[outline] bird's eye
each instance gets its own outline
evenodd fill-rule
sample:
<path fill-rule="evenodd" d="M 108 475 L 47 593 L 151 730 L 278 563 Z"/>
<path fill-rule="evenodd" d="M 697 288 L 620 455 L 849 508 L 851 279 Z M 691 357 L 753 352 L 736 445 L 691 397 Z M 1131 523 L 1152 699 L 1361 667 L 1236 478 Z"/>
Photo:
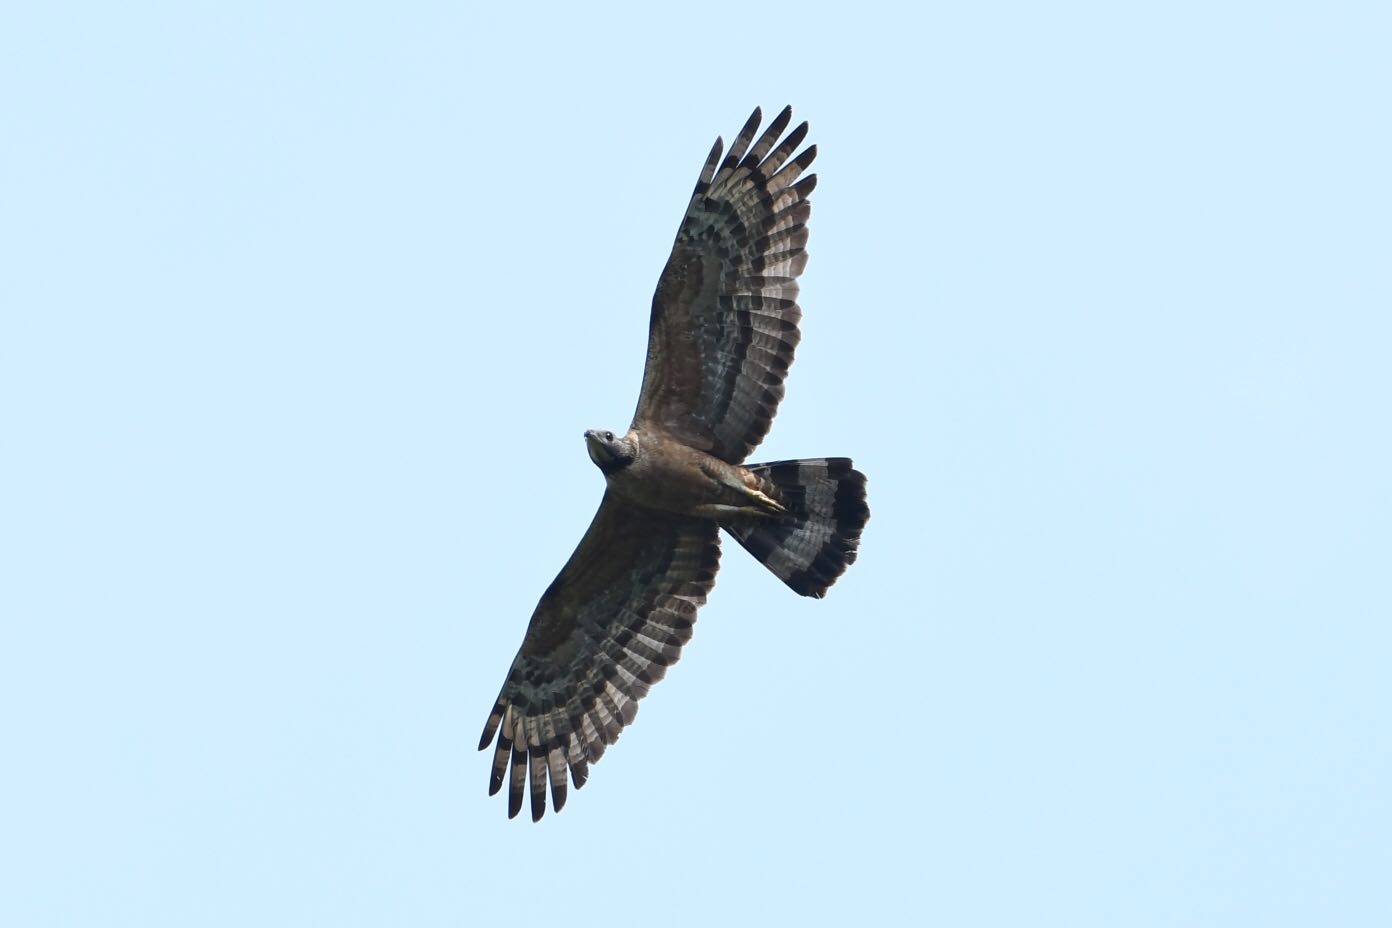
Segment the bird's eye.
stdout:
<path fill-rule="evenodd" d="M 604 435 L 605 441 L 614 441 L 614 434 L 610 431 L 605 431 Z"/>

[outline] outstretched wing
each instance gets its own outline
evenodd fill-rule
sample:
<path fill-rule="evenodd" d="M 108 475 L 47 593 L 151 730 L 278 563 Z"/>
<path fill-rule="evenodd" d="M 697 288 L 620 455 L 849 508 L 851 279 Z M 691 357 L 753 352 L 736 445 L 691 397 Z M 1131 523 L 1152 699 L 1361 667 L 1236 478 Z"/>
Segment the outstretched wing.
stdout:
<path fill-rule="evenodd" d="M 743 460 L 766 434 L 784 393 L 783 382 L 800 337 L 796 279 L 806 265 L 807 222 L 816 175 L 798 179 L 816 156 L 815 145 L 789 160 L 807 133 L 807 122 L 799 125 L 778 142 L 792 115 L 786 107 L 754 142 L 762 114 L 756 109 L 721 162 L 722 142 L 718 138 L 703 169 L 654 295 L 646 367 L 634 425 L 662 430 L 733 464 Z"/>
<path fill-rule="evenodd" d="M 544 815 L 548 777 L 555 811 L 565 804 L 567 767 L 576 789 L 584 785 L 589 769 L 637 713 L 637 702 L 679 657 L 681 647 L 690 638 L 696 613 L 713 585 L 720 555 L 716 523 L 633 507 L 607 492 L 594 519 L 571 558 L 541 598 L 480 740 L 480 751 L 497 739 L 489 789 L 491 796 L 509 779 L 509 818 L 519 813 L 529 769 L 532 820 Z"/>

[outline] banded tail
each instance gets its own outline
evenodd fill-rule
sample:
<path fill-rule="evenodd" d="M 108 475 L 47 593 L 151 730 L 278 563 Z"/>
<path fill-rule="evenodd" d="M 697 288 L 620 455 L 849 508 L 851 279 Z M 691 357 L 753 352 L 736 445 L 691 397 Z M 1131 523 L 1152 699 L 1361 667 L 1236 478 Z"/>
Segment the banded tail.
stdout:
<path fill-rule="evenodd" d="M 774 574 L 798 594 L 820 598 L 855 559 L 861 533 L 869 517 L 865 476 L 854 468 L 848 457 L 783 461 L 745 466 L 763 481 L 763 491 L 788 509 L 788 516 L 744 519 L 721 524 L 736 540 Z"/>

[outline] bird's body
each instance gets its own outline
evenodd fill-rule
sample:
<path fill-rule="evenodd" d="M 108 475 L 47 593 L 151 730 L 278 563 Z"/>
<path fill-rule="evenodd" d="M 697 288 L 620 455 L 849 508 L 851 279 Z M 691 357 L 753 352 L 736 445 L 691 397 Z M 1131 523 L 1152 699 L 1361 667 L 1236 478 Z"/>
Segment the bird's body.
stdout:
<path fill-rule="evenodd" d="M 746 467 L 729 463 L 658 432 L 643 432 L 631 429 L 620 441 L 635 449 L 634 456 L 621 467 L 605 470 L 607 488 L 618 497 L 632 504 L 675 514 L 716 520 L 743 517 L 778 516 L 787 511 L 767 493 L 766 483 Z M 596 441 L 589 436 L 606 433 L 588 432 L 587 443 Z"/>
<path fill-rule="evenodd" d="M 805 122 L 781 138 L 792 116 L 786 107 L 758 139 L 759 110 L 748 120 L 723 161 L 719 139 L 708 157 L 654 295 L 643 384 L 632 425 L 623 436 L 597 429 L 584 433 L 588 454 L 606 477 L 606 495 L 577 549 L 538 602 L 523 641 L 483 732 L 479 749 L 494 747 L 490 794 L 508 784 L 510 817 L 519 814 L 529 779 L 533 820 L 544 815 L 548 783 L 556 811 L 567 801 L 567 775 L 577 789 L 586 782 L 589 768 L 636 715 L 637 702 L 676 660 L 715 579 L 720 557 L 719 532 L 726 531 L 797 594 L 820 598 L 854 560 L 868 515 L 864 477 L 847 458 L 818 458 L 749 465 L 743 461 L 769 430 L 800 335 L 797 278 L 806 263 L 807 221 L 815 175 L 800 176 L 816 155 L 815 146 L 793 155 L 807 133 Z"/>

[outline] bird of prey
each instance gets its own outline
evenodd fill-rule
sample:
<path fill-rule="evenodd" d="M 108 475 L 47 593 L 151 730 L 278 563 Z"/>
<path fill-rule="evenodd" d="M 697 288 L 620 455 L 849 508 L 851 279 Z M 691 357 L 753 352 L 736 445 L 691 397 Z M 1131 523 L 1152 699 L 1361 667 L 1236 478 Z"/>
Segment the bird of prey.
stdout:
<path fill-rule="evenodd" d="M 587 781 L 588 771 L 636 714 L 637 702 L 677 659 L 716 578 L 722 528 L 796 593 L 820 598 L 854 560 L 868 515 L 864 476 L 844 457 L 741 464 L 767 433 L 784 392 L 783 382 L 800 338 L 797 278 L 807 262 L 809 200 L 817 175 L 803 175 L 817 153 L 814 145 L 795 153 L 808 132 L 805 121 L 784 136 L 792 111 L 786 107 L 760 135 L 761 112 L 756 108 L 723 158 L 718 137 L 702 169 L 652 301 L 646 364 L 636 412 L 627 434 L 595 429 L 583 433 L 588 453 L 605 477 L 606 490 L 593 521 L 565 566 L 541 597 L 480 739 L 480 751 L 494 745 L 489 795 L 509 784 L 508 817 L 520 812 L 529 775 L 532 820 L 544 816 L 548 781 L 554 809 L 559 812 L 567 798 L 567 774 L 577 790 Z"/>

